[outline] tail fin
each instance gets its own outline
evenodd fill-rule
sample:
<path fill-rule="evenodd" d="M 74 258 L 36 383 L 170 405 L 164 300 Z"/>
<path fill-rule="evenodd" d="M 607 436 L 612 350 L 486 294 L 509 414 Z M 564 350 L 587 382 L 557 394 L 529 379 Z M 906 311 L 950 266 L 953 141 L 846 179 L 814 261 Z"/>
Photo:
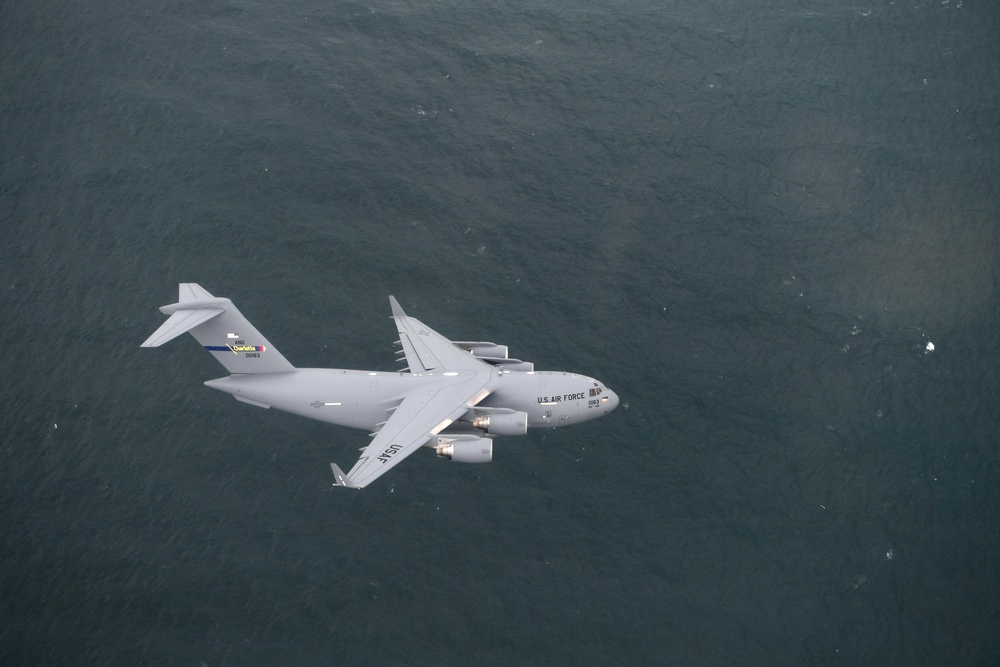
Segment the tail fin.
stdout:
<path fill-rule="evenodd" d="M 232 374 L 273 373 L 290 372 L 296 370 L 256 329 L 227 298 L 216 298 L 196 283 L 180 283 L 179 288 L 179 302 L 159 309 L 170 316 L 140 347 L 157 347 L 184 333 L 188 332 L 211 353 Z"/>

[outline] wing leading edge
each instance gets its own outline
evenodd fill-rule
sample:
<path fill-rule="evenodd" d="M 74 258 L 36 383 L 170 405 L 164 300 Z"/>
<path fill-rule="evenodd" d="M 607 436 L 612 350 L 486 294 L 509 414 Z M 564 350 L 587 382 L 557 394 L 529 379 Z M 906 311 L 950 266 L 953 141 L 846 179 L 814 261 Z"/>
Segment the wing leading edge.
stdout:
<path fill-rule="evenodd" d="M 336 485 L 354 488 L 362 488 L 390 470 L 397 464 L 422 446 L 490 394 L 485 388 L 490 379 L 489 374 L 465 373 L 445 378 L 426 387 L 411 392 L 405 397 L 367 447 L 354 467 L 346 474 L 335 464 L 331 463 Z"/>

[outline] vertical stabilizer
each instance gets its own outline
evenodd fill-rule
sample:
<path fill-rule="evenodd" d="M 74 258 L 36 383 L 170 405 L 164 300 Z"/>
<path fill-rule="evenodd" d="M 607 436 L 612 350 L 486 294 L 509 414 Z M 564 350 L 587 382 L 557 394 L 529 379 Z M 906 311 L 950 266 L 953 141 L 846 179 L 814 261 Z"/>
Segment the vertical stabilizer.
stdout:
<path fill-rule="evenodd" d="M 182 303 L 192 301 L 214 299 L 215 297 L 199 285 L 195 283 L 179 283 L 179 296 L 178 301 Z"/>
<path fill-rule="evenodd" d="M 161 312 L 170 316 L 141 346 L 146 347 L 157 347 L 186 332 L 190 334 L 232 374 L 277 373 L 295 371 L 294 367 L 260 333 L 242 314 L 229 299 L 215 297 L 196 283 L 180 283 L 178 303 L 160 307 Z"/>

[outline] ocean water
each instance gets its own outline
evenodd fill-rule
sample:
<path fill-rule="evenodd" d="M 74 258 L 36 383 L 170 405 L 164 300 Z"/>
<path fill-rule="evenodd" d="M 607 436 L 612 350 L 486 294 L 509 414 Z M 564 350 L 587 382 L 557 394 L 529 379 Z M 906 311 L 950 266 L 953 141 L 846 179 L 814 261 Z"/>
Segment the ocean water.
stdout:
<path fill-rule="evenodd" d="M 829 1 L 397 2 L 103 2 L 40 0 L 0 9 L 0 359 L 0 660 L 6 665 L 612 665 L 992 665 L 1000 662 L 1000 306 L 1000 45 L 997 8 L 985 2 L 894 0 L 865 5 Z M 350 466 L 366 435 L 244 405 L 200 384 L 225 372 L 187 336 L 155 351 L 137 347 L 164 319 L 156 307 L 176 300 L 176 283 L 192 281 L 230 299 L 298 366 L 393 369 L 394 334 L 386 294 L 448 337 L 506 342 L 516 357 L 601 378 L 622 395 L 622 407 L 590 425 L 498 440 L 491 466 L 456 466 L 419 452 L 361 493 L 331 487 L 330 461 Z"/>

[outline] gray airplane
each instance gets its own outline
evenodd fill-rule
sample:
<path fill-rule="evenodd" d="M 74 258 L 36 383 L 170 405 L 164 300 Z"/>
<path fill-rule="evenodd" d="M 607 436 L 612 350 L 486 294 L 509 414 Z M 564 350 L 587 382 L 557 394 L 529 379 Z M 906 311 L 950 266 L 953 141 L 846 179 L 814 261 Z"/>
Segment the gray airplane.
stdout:
<path fill-rule="evenodd" d="M 140 346 L 157 347 L 187 331 L 229 371 L 229 376 L 204 382 L 207 386 L 233 395 L 237 400 L 257 407 L 277 409 L 325 422 L 369 431 L 372 439 L 348 474 L 331 462 L 336 485 L 362 489 L 421 447 L 433 448 L 439 457 L 467 463 L 490 463 L 493 436 L 524 435 L 528 428 L 550 428 L 585 422 L 613 411 L 620 401 L 615 392 L 590 377 L 567 372 L 535 371 L 532 363 L 509 358 L 507 346 L 483 341 L 451 341 L 416 319 L 406 315 L 394 297 L 389 298 L 399 337 L 397 355 L 404 355 L 407 367 L 399 372 L 296 368 L 256 330 L 228 298 L 217 298 L 195 283 L 179 284 L 179 302 L 159 308 L 170 317 Z"/>

